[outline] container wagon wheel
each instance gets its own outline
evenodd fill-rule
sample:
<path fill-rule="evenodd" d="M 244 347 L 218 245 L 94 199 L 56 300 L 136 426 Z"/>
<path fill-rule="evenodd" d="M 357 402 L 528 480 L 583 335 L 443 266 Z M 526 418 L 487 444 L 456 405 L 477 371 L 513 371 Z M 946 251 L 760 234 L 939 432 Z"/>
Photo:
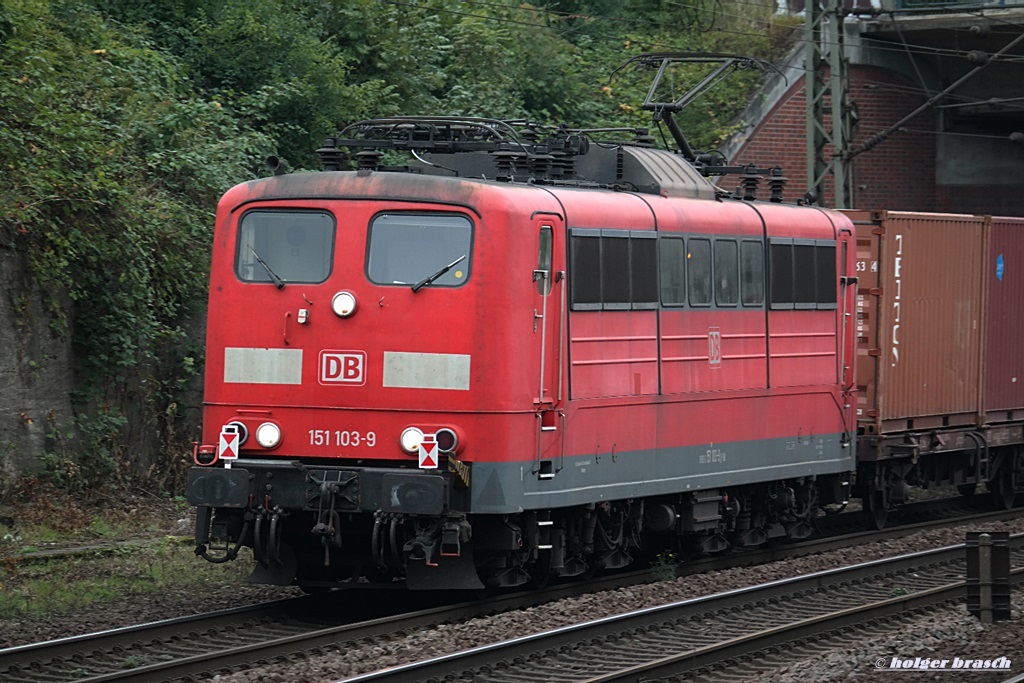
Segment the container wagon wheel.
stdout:
<path fill-rule="evenodd" d="M 1013 481 L 1013 474 L 1012 470 L 1008 465 L 1004 465 L 997 473 L 996 478 L 989 485 L 996 507 L 1003 510 L 1009 510 L 1013 508 L 1016 498 Z"/>
<path fill-rule="evenodd" d="M 887 508 L 886 508 L 884 491 L 880 490 L 872 490 L 863 499 L 863 504 L 868 523 L 873 529 L 880 530 L 885 527 L 887 520 Z"/>

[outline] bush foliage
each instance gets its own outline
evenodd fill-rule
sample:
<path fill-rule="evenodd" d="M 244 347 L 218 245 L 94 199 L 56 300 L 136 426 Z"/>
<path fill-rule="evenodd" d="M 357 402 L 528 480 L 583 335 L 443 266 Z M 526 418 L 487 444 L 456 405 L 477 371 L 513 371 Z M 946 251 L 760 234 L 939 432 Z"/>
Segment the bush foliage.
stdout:
<path fill-rule="evenodd" d="M 167 425 L 180 418 L 179 395 L 201 368 L 201 340 L 194 323 L 201 318 L 215 202 L 224 189 L 261 173 L 262 159 L 274 153 L 296 168 L 316 168 L 312 151 L 343 124 L 377 115 L 428 114 L 516 117 L 588 127 L 650 126 L 650 114 L 639 109 L 652 74 L 628 71 L 609 81 L 609 75 L 628 58 L 646 51 L 740 52 L 771 59 L 786 49 L 790 26 L 773 17 L 770 4 L 739 0 L 668 2 L 661 0 L 537 0 L 533 5 L 505 0 L 0 0 L 0 245 L 26 257 L 35 280 L 49 292 L 55 327 L 71 337 L 76 350 L 79 423 L 78 471 L 137 472 L 116 460 L 137 449 L 126 423 L 123 407 L 143 405 L 152 419 Z M 725 137 L 758 74 L 741 73 L 701 99 L 680 118 L 695 147 L 707 150 Z M 678 72 L 675 97 L 704 74 L 693 69 Z"/>

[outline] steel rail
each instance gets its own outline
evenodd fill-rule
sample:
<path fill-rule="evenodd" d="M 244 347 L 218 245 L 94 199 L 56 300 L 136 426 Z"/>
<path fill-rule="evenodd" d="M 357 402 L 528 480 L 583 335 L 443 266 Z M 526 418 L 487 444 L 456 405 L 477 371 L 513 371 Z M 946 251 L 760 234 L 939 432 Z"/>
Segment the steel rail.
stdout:
<path fill-rule="evenodd" d="M 43 681 L 49 661 L 57 669 L 76 661 L 78 670 L 93 672 L 78 680 L 150 680 L 251 665 L 253 660 L 296 653 L 305 650 L 456 620 L 478 617 L 666 578 L 660 570 L 646 570 L 602 577 L 592 582 L 560 585 L 540 591 L 518 592 L 466 603 L 440 605 L 435 596 L 433 606 L 410 613 L 410 601 L 420 600 L 422 595 L 398 590 L 375 591 L 373 596 L 400 595 L 400 605 L 388 612 L 378 603 L 377 619 L 355 623 L 353 617 L 327 628 L 308 624 L 301 614 L 316 606 L 324 610 L 324 597 L 306 597 L 111 630 L 0 650 L 0 678 L 21 681 Z M 883 530 L 793 543 L 736 554 L 703 558 L 679 566 L 679 575 L 771 561 L 895 537 L 946 524 L 946 519 Z M 344 612 L 360 611 L 353 602 L 362 591 L 336 591 L 326 598 L 349 602 L 331 613 L 331 619 L 338 622 Z M 956 520 L 980 523 L 1016 516 L 1013 512 L 1000 511 Z M 155 646 L 149 652 L 138 643 L 151 644 L 163 640 L 176 642 L 172 652 L 161 653 Z M 146 659 L 167 659 L 158 665 L 134 666 Z M 238 643 L 245 636 L 251 644 Z M 194 645 L 194 653 L 182 652 Z M 262 631 L 267 637 L 256 637 Z"/>
<path fill-rule="evenodd" d="M 600 577 L 586 583 L 567 584 L 536 591 L 509 593 L 481 600 L 455 602 L 451 593 L 411 593 L 403 589 L 375 590 L 366 583 L 367 595 L 358 590 L 336 591 L 326 596 L 306 596 L 104 631 L 0 650 L 0 679 L 7 683 L 51 680 L 104 681 L 149 681 L 183 676 L 252 663 L 255 658 L 261 659 L 415 628 L 524 608 L 546 602 L 653 581 L 653 573 L 647 570 Z M 322 616 L 325 611 L 342 623 L 319 629 L 304 615 L 314 611 Z M 52 663 L 55 669 L 70 666 L 84 672 L 92 670 L 76 679 L 46 674 L 47 663 Z M 358 600 L 374 598 L 377 618 L 366 619 Z M 174 656 L 158 649 L 148 653 L 141 643 L 153 647 L 159 640 L 171 643 Z M 158 664 L 131 666 L 144 658 L 168 658 Z M 325 600 L 337 601 L 339 608 L 333 611 Z M 271 637 L 273 632 L 293 631 L 285 636 Z M 386 597 L 394 599 L 393 606 L 380 600 Z M 351 613 L 349 618 L 342 617 L 342 608 Z M 198 650 L 193 654 L 181 654 L 188 649 Z M 241 646 L 239 640 L 251 641 Z"/>
<path fill-rule="evenodd" d="M 531 664 L 568 653 L 585 662 L 589 652 L 602 648 L 605 641 L 628 642 L 633 635 L 650 632 L 672 633 L 679 623 L 694 619 L 709 620 L 712 614 L 737 615 L 752 605 L 783 604 L 785 600 L 847 584 L 865 585 L 869 579 L 891 580 L 894 574 L 914 572 L 921 578 L 927 567 L 952 567 L 964 564 L 964 544 L 960 544 L 816 573 L 623 614 L 487 645 L 346 679 L 346 683 L 409 683 L 423 681 L 459 680 L 460 674 L 472 680 L 543 680 L 537 672 L 531 672 Z M 865 603 L 797 619 L 768 629 L 753 628 L 738 636 L 664 656 L 664 649 L 659 657 L 625 665 L 603 673 L 562 679 L 590 683 L 638 680 L 638 674 L 649 679 L 717 662 L 774 644 L 806 636 L 847 623 L 898 614 L 925 605 L 946 601 L 961 596 L 966 582 L 942 580 L 941 584 L 922 588 L 885 600 L 870 600 Z M 1024 533 L 1011 537 L 1011 549 L 1024 548 Z M 624 646 L 617 651 L 641 654 L 642 646 Z M 1024 567 L 1014 570 L 1015 581 L 1024 579 Z"/>
<path fill-rule="evenodd" d="M 642 664 L 605 675 L 582 680 L 578 683 L 634 683 L 639 680 L 651 680 L 697 668 L 708 667 L 717 663 L 771 647 L 798 640 L 812 637 L 868 621 L 885 619 L 939 604 L 962 599 L 964 595 L 965 581 L 956 581 L 934 588 L 869 604 L 862 607 L 854 607 L 772 628 L 727 641 Z M 1024 583 L 1024 567 L 1011 570 L 1011 584 Z"/>

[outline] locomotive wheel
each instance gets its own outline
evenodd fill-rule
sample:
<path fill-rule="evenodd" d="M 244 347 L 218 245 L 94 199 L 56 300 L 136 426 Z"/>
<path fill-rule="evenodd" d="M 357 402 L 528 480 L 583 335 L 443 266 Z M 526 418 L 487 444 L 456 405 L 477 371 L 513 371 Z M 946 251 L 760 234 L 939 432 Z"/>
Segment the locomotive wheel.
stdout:
<path fill-rule="evenodd" d="M 873 528 L 877 530 L 883 529 L 886 525 L 888 512 L 886 508 L 883 491 L 874 490 L 867 495 L 862 500 L 868 523 Z"/>
<path fill-rule="evenodd" d="M 540 567 L 536 566 L 531 569 L 530 574 L 531 577 L 530 584 L 533 588 L 540 589 L 546 588 L 550 582 L 551 576 L 550 570 L 545 567 Z"/>
<path fill-rule="evenodd" d="M 977 485 L 976 483 L 966 483 L 957 485 L 957 490 L 961 496 L 972 496 L 976 493 Z"/>
<path fill-rule="evenodd" d="M 534 588 L 541 589 L 546 588 L 552 577 L 550 567 L 550 552 L 542 552 L 535 562 L 526 566 L 530 576 L 530 585 Z"/>
<path fill-rule="evenodd" d="M 364 575 L 369 582 L 374 583 L 390 583 L 394 581 L 398 575 L 393 569 L 382 569 L 376 565 L 365 570 Z"/>

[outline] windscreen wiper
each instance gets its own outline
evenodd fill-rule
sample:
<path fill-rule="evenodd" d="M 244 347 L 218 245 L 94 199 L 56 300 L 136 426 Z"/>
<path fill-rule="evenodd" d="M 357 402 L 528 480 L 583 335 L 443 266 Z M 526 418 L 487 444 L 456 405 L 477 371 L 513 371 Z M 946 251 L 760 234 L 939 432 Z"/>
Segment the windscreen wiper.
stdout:
<path fill-rule="evenodd" d="M 449 271 L 449 270 L 468 257 L 464 254 L 449 264 L 443 267 L 435 273 L 431 275 L 412 286 L 412 290 L 414 293 L 425 286 L 431 284 Z"/>
<path fill-rule="evenodd" d="M 285 283 L 269 266 L 260 256 L 251 245 L 249 245 L 252 252 L 258 263 L 264 268 L 271 279 L 278 289 L 282 289 Z"/>

